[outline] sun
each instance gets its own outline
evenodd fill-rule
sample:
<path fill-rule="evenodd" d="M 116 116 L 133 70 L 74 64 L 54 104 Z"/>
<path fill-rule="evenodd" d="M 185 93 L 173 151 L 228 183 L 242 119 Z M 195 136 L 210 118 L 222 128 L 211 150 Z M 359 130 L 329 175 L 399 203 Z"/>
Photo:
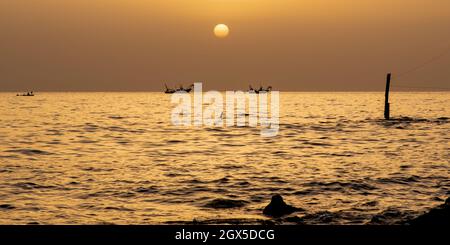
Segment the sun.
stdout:
<path fill-rule="evenodd" d="M 228 36 L 230 31 L 230 30 L 227 25 L 223 24 L 219 24 L 215 26 L 214 31 L 215 36 L 219 38 L 224 38 Z"/>

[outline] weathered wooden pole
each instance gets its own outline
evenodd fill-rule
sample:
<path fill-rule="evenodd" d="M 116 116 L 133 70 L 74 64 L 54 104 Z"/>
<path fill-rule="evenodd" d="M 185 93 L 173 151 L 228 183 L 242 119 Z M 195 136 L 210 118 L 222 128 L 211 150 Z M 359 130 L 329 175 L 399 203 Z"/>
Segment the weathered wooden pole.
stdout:
<path fill-rule="evenodd" d="M 391 77 L 391 73 L 388 73 L 387 76 L 386 84 L 385 97 L 385 101 L 384 118 L 387 120 L 391 119 L 390 118 L 390 108 L 389 97 L 390 85 Z"/>

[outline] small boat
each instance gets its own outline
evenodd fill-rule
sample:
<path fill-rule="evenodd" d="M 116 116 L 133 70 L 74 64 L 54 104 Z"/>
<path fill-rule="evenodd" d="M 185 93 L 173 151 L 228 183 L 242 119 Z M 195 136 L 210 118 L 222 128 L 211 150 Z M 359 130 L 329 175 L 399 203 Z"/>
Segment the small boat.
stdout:
<path fill-rule="evenodd" d="M 184 89 L 185 92 L 190 93 L 192 90 L 194 86 L 192 83 L 188 88 Z"/>
<path fill-rule="evenodd" d="M 252 93 L 257 93 L 257 92 L 250 84 L 249 87 L 249 91 L 247 92 Z"/>
<path fill-rule="evenodd" d="M 264 89 L 261 87 L 259 91 L 259 93 L 266 93 L 272 91 L 272 86 L 269 86 L 265 89 Z"/>
<path fill-rule="evenodd" d="M 168 88 L 166 84 L 165 85 L 165 89 L 166 87 L 165 93 L 168 94 L 172 94 L 177 92 L 181 92 L 183 91 L 187 93 L 190 93 L 192 90 L 194 86 L 193 84 L 188 87 L 189 88 L 183 88 L 185 87 L 181 86 L 177 89 L 174 89 Z"/>
<path fill-rule="evenodd" d="M 172 94 L 176 92 L 176 90 L 168 88 L 166 84 L 165 85 L 165 89 L 166 87 L 165 93 L 168 94 Z"/>
<path fill-rule="evenodd" d="M 272 86 L 270 86 L 266 88 L 263 88 L 261 85 L 259 89 L 254 89 L 250 84 L 249 89 L 249 91 L 247 92 L 251 93 L 255 93 L 257 94 L 262 93 L 266 93 L 272 91 Z"/>
<path fill-rule="evenodd" d="M 29 96 L 34 96 L 34 94 L 32 90 L 31 92 L 29 92 L 21 94 L 17 94 L 16 96 L 24 96 L 28 97 Z"/>

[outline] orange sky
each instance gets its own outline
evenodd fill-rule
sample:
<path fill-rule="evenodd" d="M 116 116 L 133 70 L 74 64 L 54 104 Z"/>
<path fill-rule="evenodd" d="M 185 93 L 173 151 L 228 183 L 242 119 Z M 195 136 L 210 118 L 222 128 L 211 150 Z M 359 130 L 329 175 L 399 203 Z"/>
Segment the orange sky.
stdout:
<path fill-rule="evenodd" d="M 389 71 L 399 74 L 447 51 L 448 53 L 421 69 L 395 80 L 392 84 L 408 87 L 450 88 L 450 1 L 444 0 L 199 0 L 0 0 L 0 91 L 135 91 L 162 90 L 164 81 L 171 85 L 186 84 L 196 81 L 203 81 L 205 89 L 246 89 L 249 83 L 271 85 L 280 90 L 318 91 L 355 90 L 383 90 L 385 73 Z M 231 35 L 224 39 L 215 38 L 212 31 L 217 23 L 225 23 L 231 28 Z"/>

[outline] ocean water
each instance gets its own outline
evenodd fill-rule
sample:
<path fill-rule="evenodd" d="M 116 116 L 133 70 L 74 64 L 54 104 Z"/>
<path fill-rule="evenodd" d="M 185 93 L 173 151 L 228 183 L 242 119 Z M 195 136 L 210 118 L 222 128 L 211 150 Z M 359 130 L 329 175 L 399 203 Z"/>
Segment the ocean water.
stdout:
<path fill-rule="evenodd" d="M 450 195 L 450 92 L 422 93 L 391 93 L 392 121 L 382 121 L 384 93 L 280 93 L 280 131 L 277 137 L 266 138 L 260 137 L 260 129 L 249 127 L 178 127 L 171 124 L 171 110 L 170 95 L 159 93 L 41 93 L 34 97 L 18 97 L 10 93 L 0 93 L 0 224 L 165 224 L 195 221 L 209 223 L 256 223 L 271 219 L 262 215 L 262 210 L 269 202 L 272 194 L 281 194 L 288 203 L 306 210 L 293 214 L 308 224 L 361 224 L 390 222 L 416 216 L 439 204 Z"/>

